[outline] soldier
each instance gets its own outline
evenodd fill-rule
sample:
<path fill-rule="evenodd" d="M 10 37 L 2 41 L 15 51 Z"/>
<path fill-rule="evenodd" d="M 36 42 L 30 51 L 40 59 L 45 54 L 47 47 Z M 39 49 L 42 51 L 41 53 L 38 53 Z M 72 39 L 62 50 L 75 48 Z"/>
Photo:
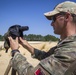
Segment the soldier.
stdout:
<path fill-rule="evenodd" d="M 13 59 L 12 60 L 12 67 L 17 71 L 19 75 L 64 75 L 64 74 L 66 71 L 70 66 L 76 59 L 76 3 L 74 2 L 69 1 L 65 1 L 65 2 L 59 4 L 55 7 L 53 11 L 48 12 L 43 15 L 45 15 L 47 19 L 52 20 L 52 23 L 51 24 L 54 29 L 54 33 L 60 35 L 60 40 L 58 44 L 54 47 L 52 48 L 47 52 L 41 51 L 32 47 L 27 41 L 22 39 L 21 36 L 19 39 L 17 36 L 16 40 L 13 40 L 12 37 L 8 37 L 10 42 L 10 47 L 11 45 Z M 31 53 L 32 57 L 37 59 L 41 61 L 40 62 L 35 68 L 29 63 L 27 61 L 25 57 L 21 55 L 18 49 L 19 44 L 18 42 L 18 38 L 19 40 L 21 45 L 25 48 Z"/>

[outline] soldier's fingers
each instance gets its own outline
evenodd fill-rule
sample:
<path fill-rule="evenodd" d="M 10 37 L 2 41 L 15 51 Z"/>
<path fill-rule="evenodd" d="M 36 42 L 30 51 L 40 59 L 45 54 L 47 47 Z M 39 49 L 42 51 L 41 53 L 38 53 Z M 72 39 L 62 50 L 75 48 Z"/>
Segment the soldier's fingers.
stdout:
<path fill-rule="evenodd" d="M 8 37 L 10 43 L 16 42 L 14 41 L 16 40 L 12 40 L 14 39 L 10 36 L 11 37 Z"/>
<path fill-rule="evenodd" d="M 23 41 L 23 40 L 20 36 L 19 39 L 21 44 Z"/>
<path fill-rule="evenodd" d="M 16 41 L 18 44 L 18 37 L 16 37 Z"/>
<path fill-rule="evenodd" d="M 20 41 L 22 41 L 22 39 L 23 38 L 19 37 Z"/>

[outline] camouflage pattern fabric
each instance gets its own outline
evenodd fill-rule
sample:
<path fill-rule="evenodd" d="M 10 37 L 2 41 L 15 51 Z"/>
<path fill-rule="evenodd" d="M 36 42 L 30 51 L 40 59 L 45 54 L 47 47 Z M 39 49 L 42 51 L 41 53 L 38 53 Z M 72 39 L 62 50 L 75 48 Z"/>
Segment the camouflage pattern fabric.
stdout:
<path fill-rule="evenodd" d="M 76 60 L 75 60 L 65 73 L 64 75 L 76 75 Z"/>
<path fill-rule="evenodd" d="M 29 64 L 26 60 L 26 58 L 21 55 L 21 54 L 17 52 L 13 58 L 12 63 L 12 67 L 16 70 L 18 70 L 16 71 L 20 74 L 18 75 L 38 75 L 40 74 L 35 74 L 35 73 L 37 70 L 40 71 L 39 69 L 41 69 L 41 73 L 43 73 L 39 75 L 64 75 L 64 74 L 69 67 L 76 59 L 76 36 L 70 36 L 68 37 L 62 41 L 57 44 L 58 45 L 54 47 L 49 50 L 48 52 L 40 51 L 36 49 L 35 48 L 35 53 L 34 57 L 39 60 L 41 60 L 41 61 L 37 67 L 35 68 L 33 68 L 33 66 Z"/>

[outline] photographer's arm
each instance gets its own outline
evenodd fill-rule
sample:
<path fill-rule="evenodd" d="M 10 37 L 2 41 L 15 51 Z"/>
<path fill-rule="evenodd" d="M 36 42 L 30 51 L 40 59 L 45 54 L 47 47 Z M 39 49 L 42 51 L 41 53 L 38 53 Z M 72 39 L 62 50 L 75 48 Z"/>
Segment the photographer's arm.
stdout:
<path fill-rule="evenodd" d="M 13 53 L 15 49 L 16 51 L 19 47 L 18 41 L 20 42 L 20 44 L 30 52 L 34 59 L 35 58 L 39 60 L 41 60 L 45 58 L 54 53 L 54 48 L 52 48 L 47 52 L 46 52 L 36 49 L 33 47 L 25 40 L 20 37 L 19 39 L 19 41 L 17 36 L 16 40 L 13 40 L 12 37 L 9 37 L 10 44 L 11 48 L 13 51 Z"/>
<path fill-rule="evenodd" d="M 31 53 L 33 57 L 39 60 L 41 60 L 47 57 L 52 54 L 53 54 L 55 47 L 52 48 L 47 52 L 42 51 L 33 47 L 25 40 L 20 37 L 19 40 L 20 40 L 20 44 L 25 48 Z"/>
<path fill-rule="evenodd" d="M 11 47 L 13 53 L 14 52 L 14 54 L 12 59 L 12 66 L 18 72 L 19 75 L 35 75 L 35 73 L 39 69 L 40 70 L 40 73 L 41 75 L 44 75 L 43 72 L 47 75 L 51 75 L 40 64 L 37 66 L 35 68 L 31 64 L 27 62 L 26 58 L 18 52 L 18 48 L 19 48 L 18 37 L 16 37 L 16 40 L 13 40 L 12 37 L 10 37 L 8 38 L 10 42 L 10 47 Z M 42 72 L 42 71 L 44 71 Z"/>

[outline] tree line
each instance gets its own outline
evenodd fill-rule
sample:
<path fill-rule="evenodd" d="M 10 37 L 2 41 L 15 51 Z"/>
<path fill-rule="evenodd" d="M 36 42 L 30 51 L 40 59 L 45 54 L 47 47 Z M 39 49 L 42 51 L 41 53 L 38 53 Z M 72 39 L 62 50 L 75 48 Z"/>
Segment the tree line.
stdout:
<path fill-rule="evenodd" d="M 48 35 L 50 34 L 44 36 L 40 35 L 32 34 L 28 34 L 30 35 L 24 35 L 25 39 L 29 41 L 58 41 L 59 38 L 56 37 L 52 35 Z"/>
<path fill-rule="evenodd" d="M 59 38 L 56 37 L 52 35 L 48 35 L 50 34 L 43 36 L 41 35 L 31 34 L 26 35 L 25 33 L 24 38 L 28 41 L 58 41 Z M 0 41 L 4 41 L 4 36 L 0 35 Z"/>

